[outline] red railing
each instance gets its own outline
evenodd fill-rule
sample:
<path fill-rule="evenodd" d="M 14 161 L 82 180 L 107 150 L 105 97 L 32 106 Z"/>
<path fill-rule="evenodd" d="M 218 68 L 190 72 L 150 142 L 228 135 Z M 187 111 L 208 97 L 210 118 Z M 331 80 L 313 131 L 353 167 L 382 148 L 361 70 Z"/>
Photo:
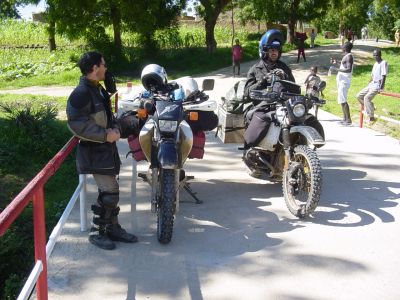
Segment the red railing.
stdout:
<path fill-rule="evenodd" d="M 28 184 L 11 202 L 0 214 L 0 237 L 1 237 L 32 199 L 33 205 L 34 243 L 35 265 L 34 269 L 28 279 L 32 277 L 34 282 L 36 282 L 37 296 L 38 300 L 48 300 L 47 270 L 46 247 L 45 212 L 44 203 L 44 185 L 52 175 L 54 175 L 68 155 L 69 155 L 80 140 L 76 137 L 72 137 L 64 146 Z M 110 96 L 114 99 L 114 109 L 116 113 L 118 109 L 118 91 Z M 82 221 L 82 218 L 86 218 L 86 212 L 83 216 L 81 211 L 81 230 L 86 223 Z M 35 273 L 39 274 L 37 279 Z M 85 196 L 81 194 L 81 199 Z M 24 286 L 23 293 L 26 288 Z M 112 103 L 110 103 L 112 108 Z"/>
<path fill-rule="evenodd" d="M 380 95 L 393 97 L 398 98 L 400 98 L 400 93 L 386 92 L 383 91 L 379 93 Z M 363 117 L 364 105 L 361 104 L 360 107 L 360 114 L 359 119 L 360 117 L 359 127 L 362 128 L 363 126 Z"/>
<path fill-rule="evenodd" d="M 34 235 L 34 242 L 35 262 L 41 262 L 43 269 L 39 276 L 37 283 L 37 299 L 42 300 L 48 299 L 47 288 L 47 273 L 46 250 L 45 214 L 44 205 L 44 185 L 48 180 L 58 169 L 77 144 L 79 139 L 73 136 L 67 143 L 47 164 L 30 182 L 12 201 L 4 210 L 0 215 L 0 238 L 32 199 L 33 201 L 33 213 Z"/>

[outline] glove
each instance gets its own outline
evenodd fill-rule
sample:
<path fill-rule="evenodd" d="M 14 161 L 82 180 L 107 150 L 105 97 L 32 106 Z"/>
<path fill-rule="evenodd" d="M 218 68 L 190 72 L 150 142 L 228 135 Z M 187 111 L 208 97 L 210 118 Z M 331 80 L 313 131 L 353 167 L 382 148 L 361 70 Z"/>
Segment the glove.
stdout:
<path fill-rule="evenodd" d="M 272 73 L 279 78 L 283 80 L 287 77 L 286 76 L 285 72 L 281 69 L 278 68 L 273 70 L 272 69 Z"/>
<path fill-rule="evenodd" d="M 117 90 L 116 85 L 115 78 L 113 74 L 107 70 L 105 73 L 105 75 L 104 84 L 107 92 L 110 93 L 115 93 Z"/>

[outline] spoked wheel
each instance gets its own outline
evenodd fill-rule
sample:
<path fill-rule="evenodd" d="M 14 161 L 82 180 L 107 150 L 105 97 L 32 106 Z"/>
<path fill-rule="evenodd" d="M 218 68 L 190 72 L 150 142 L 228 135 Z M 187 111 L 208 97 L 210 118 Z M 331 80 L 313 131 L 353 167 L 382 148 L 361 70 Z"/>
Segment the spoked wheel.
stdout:
<path fill-rule="evenodd" d="M 287 170 L 283 174 L 283 192 L 286 204 L 290 212 L 297 217 L 304 218 L 313 212 L 317 207 L 320 197 L 322 182 L 321 165 L 316 153 L 308 147 L 303 145 L 300 145 L 295 147 L 292 159 Z"/>
<path fill-rule="evenodd" d="M 174 218 L 175 208 L 176 202 L 175 179 L 175 170 L 171 169 L 162 169 L 160 175 L 160 181 L 161 189 L 160 198 L 158 202 L 157 217 L 157 234 L 159 242 L 163 244 L 166 244 L 170 242 L 172 238 Z"/>

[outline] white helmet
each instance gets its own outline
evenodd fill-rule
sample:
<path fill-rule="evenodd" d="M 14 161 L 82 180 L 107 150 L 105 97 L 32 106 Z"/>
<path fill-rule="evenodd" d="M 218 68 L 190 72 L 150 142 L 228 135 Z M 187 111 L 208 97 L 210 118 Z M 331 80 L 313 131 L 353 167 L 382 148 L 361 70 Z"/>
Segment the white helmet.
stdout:
<path fill-rule="evenodd" d="M 164 68 L 156 64 L 149 64 L 143 68 L 141 75 L 141 80 L 142 84 L 146 90 L 151 91 L 159 91 L 163 89 L 167 83 L 167 74 Z"/>

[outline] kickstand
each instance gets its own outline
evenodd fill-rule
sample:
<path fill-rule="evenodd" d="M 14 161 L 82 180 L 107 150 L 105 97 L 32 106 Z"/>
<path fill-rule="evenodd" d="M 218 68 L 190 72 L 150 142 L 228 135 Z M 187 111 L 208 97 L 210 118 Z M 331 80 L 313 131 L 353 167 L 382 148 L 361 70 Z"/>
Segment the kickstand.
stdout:
<path fill-rule="evenodd" d="M 198 204 L 202 204 L 203 202 L 202 200 L 198 199 L 196 195 L 197 193 L 192 190 L 190 186 L 190 183 L 186 181 L 195 177 L 191 176 L 188 176 L 185 178 L 185 182 L 183 186 L 183 187 L 194 200 L 195 198 L 195 203 Z"/>
<path fill-rule="evenodd" d="M 202 204 L 203 202 L 202 200 L 198 199 L 196 195 L 197 193 L 192 190 L 188 181 L 189 180 L 193 180 L 194 178 L 194 176 L 185 176 L 185 178 L 180 182 L 180 186 L 181 188 L 183 187 L 188 194 L 194 199 L 196 204 Z M 146 174 L 144 173 L 138 173 L 138 177 L 142 179 L 145 182 L 150 183 Z M 183 202 L 185 201 L 180 201 Z"/>

